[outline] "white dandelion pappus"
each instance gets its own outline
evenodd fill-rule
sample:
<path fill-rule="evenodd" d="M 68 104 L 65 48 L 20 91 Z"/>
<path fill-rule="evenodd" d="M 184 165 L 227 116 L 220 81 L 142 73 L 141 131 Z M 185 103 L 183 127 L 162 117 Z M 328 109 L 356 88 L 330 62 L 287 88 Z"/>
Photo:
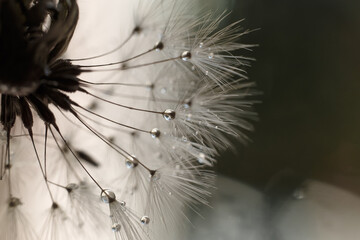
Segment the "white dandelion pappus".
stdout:
<path fill-rule="evenodd" d="M 127 239 L 132 240 L 141 239 L 145 239 L 147 238 L 142 229 L 140 225 L 141 219 L 132 212 L 132 210 L 127 207 L 125 201 L 117 201 L 115 193 L 109 190 L 104 190 L 101 194 L 101 200 L 105 203 L 109 205 L 110 216 L 112 224 L 111 229 L 114 233 L 116 240 Z"/>
<path fill-rule="evenodd" d="M 242 67 L 247 66 L 252 59 L 248 57 L 233 55 L 233 51 L 242 49 L 249 50 L 256 45 L 238 43 L 237 40 L 246 34 L 250 33 L 250 30 L 243 31 L 240 25 L 241 21 L 231 24 L 222 29 L 218 30 L 222 21 L 226 18 L 227 14 L 224 13 L 216 17 L 213 13 L 208 13 L 199 18 L 183 18 L 180 20 L 175 16 L 165 30 L 160 41 L 164 44 L 164 49 L 162 52 L 170 58 L 180 56 L 181 60 L 176 61 L 187 69 L 191 69 L 196 72 L 197 76 L 203 77 L 203 79 L 217 83 L 220 86 L 226 83 L 233 75 L 242 78 L 246 78 L 244 69 Z"/>
<path fill-rule="evenodd" d="M 202 166 L 199 166 L 196 162 L 188 160 L 185 165 L 182 160 L 178 160 L 170 163 L 157 170 L 155 174 L 150 177 L 150 185 L 148 191 L 146 200 L 147 204 L 144 209 L 145 215 L 152 216 L 152 220 L 153 228 L 157 230 L 158 233 L 166 232 L 170 232 L 175 230 L 180 232 L 184 230 L 185 223 L 190 222 L 187 216 L 187 209 L 189 208 L 193 211 L 198 212 L 198 205 L 209 205 L 207 198 L 209 198 L 213 189 L 214 181 L 214 176 L 213 172 L 208 170 Z"/>
<path fill-rule="evenodd" d="M 7 206 L 3 206 L 3 208 L 0 213 L 0 226 L 1 238 L 5 240 L 33 240 L 38 239 L 29 219 L 25 215 L 20 208 L 22 204 L 19 198 L 12 197 L 7 201 Z"/>
<path fill-rule="evenodd" d="M 47 216 L 44 220 L 41 231 L 41 240 L 54 239 L 52 240 L 70 239 L 76 237 L 75 232 L 76 234 L 75 230 L 70 222 L 70 220 L 64 211 L 57 203 L 53 203 L 51 207 L 47 212 Z"/>
<path fill-rule="evenodd" d="M 249 140 L 243 131 L 253 131 L 253 126 L 250 121 L 256 120 L 258 115 L 254 112 L 253 105 L 258 102 L 250 98 L 259 94 L 254 88 L 254 83 L 241 80 L 220 86 L 216 84 L 205 84 L 201 86 L 187 98 L 185 102 L 178 111 L 181 119 L 180 122 L 176 122 L 176 126 L 183 135 L 191 136 L 198 142 L 210 147 L 210 149 L 223 149 L 232 145 L 227 136 L 232 135 L 245 143 Z"/>
<path fill-rule="evenodd" d="M 73 221 L 78 230 L 78 232 L 81 236 L 85 236 L 89 239 L 96 239 L 96 237 L 106 235 L 107 220 L 108 220 L 106 215 L 100 206 L 100 202 L 97 196 L 93 191 L 90 186 L 88 182 L 81 181 L 79 184 L 71 183 L 66 186 L 66 190 L 68 193 L 68 200 L 69 205 L 66 209 L 70 212 L 69 215 L 73 217 Z M 93 233 L 88 231 L 89 228 L 98 233 L 95 237 Z"/>

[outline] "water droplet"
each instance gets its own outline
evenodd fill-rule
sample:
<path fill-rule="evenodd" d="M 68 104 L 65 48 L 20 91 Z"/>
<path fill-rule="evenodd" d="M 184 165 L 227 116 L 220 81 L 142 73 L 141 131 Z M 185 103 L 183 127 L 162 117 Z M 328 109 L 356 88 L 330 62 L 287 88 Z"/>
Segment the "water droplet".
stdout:
<path fill-rule="evenodd" d="M 201 42 L 200 41 L 199 48 L 203 48 L 204 44 L 205 43 Z"/>
<path fill-rule="evenodd" d="M 187 142 L 188 141 L 187 137 L 183 136 L 182 139 L 183 142 Z"/>
<path fill-rule="evenodd" d="M 198 160 L 198 161 L 200 164 L 204 164 L 206 160 L 206 155 L 203 153 L 199 153 Z"/>
<path fill-rule="evenodd" d="M 190 121 L 192 117 L 192 114 L 190 112 L 188 115 L 187 113 L 186 120 L 189 121 Z"/>
<path fill-rule="evenodd" d="M 191 68 L 192 71 L 195 71 L 196 69 L 197 68 L 193 65 Z"/>
<path fill-rule="evenodd" d="M 297 200 L 301 200 L 305 198 L 305 193 L 303 188 L 298 188 L 300 189 L 296 189 L 293 194 L 293 197 Z"/>
<path fill-rule="evenodd" d="M 133 155 L 131 156 L 130 156 L 126 159 L 125 164 L 128 169 L 131 169 L 137 167 L 139 162 L 135 156 Z"/>
<path fill-rule="evenodd" d="M 215 129 L 219 130 L 219 126 L 215 126 Z"/>
<path fill-rule="evenodd" d="M 115 193 L 109 190 L 104 190 L 103 192 L 102 190 L 101 196 L 101 200 L 105 203 L 111 203 L 115 201 L 116 200 L 116 196 Z"/>
<path fill-rule="evenodd" d="M 127 206 L 126 205 L 126 202 L 124 201 L 120 201 L 120 205 L 123 207 Z"/>
<path fill-rule="evenodd" d="M 185 109 L 187 109 L 191 107 L 192 103 L 191 99 L 187 99 L 184 101 L 184 105 L 183 105 Z"/>
<path fill-rule="evenodd" d="M 154 139 L 158 138 L 161 134 L 160 130 L 157 128 L 153 128 L 155 129 L 152 129 L 150 133 L 152 138 Z"/>
<path fill-rule="evenodd" d="M 209 71 L 205 71 L 205 75 L 208 76 L 209 75 Z"/>
<path fill-rule="evenodd" d="M 192 56 L 190 51 L 184 51 L 181 55 L 181 57 L 183 61 L 187 61 L 191 59 Z"/>
<path fill-rule="evenodd" d="M 119 232 L 121 228 L 121 225 L 117 223 L 115 223 L 111 226 L 113 227 L 111 228 L 113 232 Z"/>
<path fill-rule="evenodd" d="M 213 59 L 214 57 L 214 53 L 209 53 L 208 57 L 209 59 Z"/>
<path fill-rule="evenodd" d="M 160 91 L 161 94 L 166 94 L 167 90 L 165 87 L 163 88 L 161 88 Z"/>
<path fill-rule="evenodd" d="M 143 225 L 146 225 L 150 223 L 150 218 L 147 216 L 143 216 L 140 220 Z"/>
<path fill-rule="evenodd" d="M 175 119 L 176 113 L 175 111 L 171 109 L 168 109 L 164 111 L 163 114 L 164 119 L 168 121 Z"/>

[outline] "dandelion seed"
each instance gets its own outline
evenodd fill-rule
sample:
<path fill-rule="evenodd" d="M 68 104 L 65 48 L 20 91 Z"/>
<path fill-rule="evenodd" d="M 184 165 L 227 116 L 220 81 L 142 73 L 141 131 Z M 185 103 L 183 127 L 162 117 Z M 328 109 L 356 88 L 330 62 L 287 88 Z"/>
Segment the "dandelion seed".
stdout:
<path fill-rule="evenodd" d="M 0 213 L 0 231 L 2 239 L 7 240 L 33 240 L 38 239 L 34 230 L 31 224 L 20 208 L 22 204 L 20 199 L 13 197 L 11 197 L 8 202 L 6 207 L 3 208 Z"/>
<path fill-rule="evenodd" d="M 68 184 L 65 188 L 68 193 L 69 201 L 70 204 L 68 214 L 71 218 L 73 222 L 77 225 L 78 233 L 83 236 L 85 236 L 89 239 L 95 238 L 94 234 L 88 231 L 88 229 L 96 229 L 97 233 L 103 233 L 106 226 L 106 216 L 100 208 L 99 203 L 97 200 L 96 194 L 93 194 L 90 187 L 88 183 L 84 182 L 80 182 L 79 184 L 72 183 Z M 99 234 L 97 235 L 103 235 Z"/>
<path fill-rule="evenodd" d="M 185 165 L 180 161 L 172 161 L 172 162 L 157 170 L 155 174 L 151 179 L 150 183 L 151 183 L 147 197 L 147 204 L 144 211 L 149 216 L 153 216 L 152 225 L 160 232 L 166 231 L 171 232 L 183 227 L 184 221 L 188 221 L 185 212 L 186 207 L 188 207 L 197 213 L 197 204 L 201 203 L 207 205 L 206 195 L 208 198 L 211 194 L 210 191 L 212 187 L 214 176 L 211 171 L 208 171 L 199 166 L 194 166 L 195 162 L 186 161 L 189 163 Z"/>
<path fill-rule="evenodd" d="M 73 227 L 69 221 L 68 217 L 67 216 L 60 206 L 56 203 L 54 203 L 48 213 L 48 215 L 43 224 L 41 235 L 41 240 L 50 239 L 59 240 L 64 239 L 68 239 L 74 236 L 76 236 Z"/>
<path fill-rule="evenodd" d="M 120 202 L 116 200 L 116 195 L 111 190 L 106 190 L 101 193 L 101 200 L 109 205 L 110 217 L 112 222 L 112 226 L 111 228 L 114 233 L 117 240 L 124 239 L 134 240 L 139 239 L 145 239 L 146 235 L 142 234 L 142 231 L 138 224 L 135 220 L 136 216 L 131 210 L 127 208 L 124 201 L 120 201 Z"/>

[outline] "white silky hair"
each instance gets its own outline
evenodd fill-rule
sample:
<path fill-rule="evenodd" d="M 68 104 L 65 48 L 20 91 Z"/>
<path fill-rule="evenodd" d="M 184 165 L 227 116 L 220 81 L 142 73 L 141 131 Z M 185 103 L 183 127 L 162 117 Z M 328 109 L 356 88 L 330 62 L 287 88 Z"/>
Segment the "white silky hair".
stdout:
<path fill-rule="evenodd" d="M 252 131 L 251 119 L 257 119 L 252 107 L 255 102 L 246 98 L 257 94 L 252 83 L 247 82 L 243 66 L 248 65 L 249 58 L 233 55 L 231 51 L 250 48 L 251 45 L 237 43 L 244 32 L 237 22 L 219 31 L 219 24 L 227 14 L 221 14 L 217 17 L 211 13 L 198 13 L 196 4 L 191 1 L 159 0 L 108 0 L 104 1 L 78 0 L 80 17 L 78 25 L 65 57 L 71 59 L 89 58 L 74 63 L 88 66 L 123 61 L 122 63 L 98 67 L 99 72 L 84 73 L 79 77 L 93 84 L 87 90 L 89 94 L 81 93 L 72 94 L 71 98 L 83 108 L 76 107 L 78 118 L 52 107 L 66 144 L 60 135 L 50 131 L 46 152 L 48 157 L 46 172 L 53 200 L 49 196 L 32 146 L 27 136 L 18 140 L 13 137 L 11 147 L 14 151 L 11 181 L 13 188 L 11 196 L 19 197 L 24 204 L 11 213 L 3 214 L 0 223 L 9 218 L 16 223 L 24 223 L 25 215 L 15 214 L 24 208 L 29 223 L 25 226 L 44 240 L 83 239 L 114 239 L 118 240 L 153 239 L 181 239 L 182 225 L 188 221 L 186 211 L 190 209 L 196 211 L 197 204 L 208 204 L 207 198 L 211 196 L 214 174 L 207 167 L 213 165 L 219 149 L 227 149 L 232 143 L 226 136 L 231 135 L 246 141 L 245 131 Z M 101 165 L 95 168 L 85 164 L 89 172 L 85 172 L 73 154 L 73 150 L 85 151 Z M 38 153 L 44 153 L 44 125 L 37 122 L 35 141 Z M 100 192 L 96 185 L 115 192 L 117 200 L 110 203 L 100 202 Z M 9 197 L 6 181 L 2 181 L 0 188 L 2 205 L 6 208 Z M 17 127 L 11 135 L 22 134 L 21 123 L 17 120 Z M 66 186 L 75 183 L 76 188 L 70 190 Z M 99 231 L 93 226 L 102 226 L 105 230 Z M 28 234 L 26 240 L 38 239 Z M 233 83 L 231 77 L 242 78 Z M 51 200 L 55 201 L 57 207 L 51 204 Z"/>

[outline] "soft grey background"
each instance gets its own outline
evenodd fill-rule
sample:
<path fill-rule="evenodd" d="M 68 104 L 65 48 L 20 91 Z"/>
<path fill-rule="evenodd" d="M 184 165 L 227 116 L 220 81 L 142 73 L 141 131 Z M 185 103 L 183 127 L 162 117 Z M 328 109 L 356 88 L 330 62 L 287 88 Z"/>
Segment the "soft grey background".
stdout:
<path fill-rule="evenodd" d="M 246 54 L 257 59 L 248 70 L 249 78 L 257 82 L 258 87 L 263 93 L 261 97 L 262 103 L 256 107 L 261 120 L 255 124 L 256 132 L 248 134 L 254 141 L 247 146 L 238 144 L 237 153 L 225 152 L 217 165 L 218 171 L 225 175 L 230 176 L 233 180 L 221 178 L 218 183 L 218 192 L 213 201 L 214 210 L 205 209 L 203 214 L 206 220 L 193 220 L 200 226 L 193 230 L 190 239 L 223 240 L 243 240 L 336 239 L 357 240 L 359 235 L 356 224 L 360 225 L 359 202 L 360 186 L 360 9 L 360 1 L 322 0 L 222 0 L 204 1 L 204 4 L 211 5 L 220 11 L 225 8 L 232 11 L 229 22 L 244 18 L 244 29 L 260 29 L 245 37 L 242 42 L 260 44 L 253 51 Z M 294 199 L 294 191 L 303 191 L 305 199 Z M 312 189 L 309 194 L 307 188 Z"/>
<path fill-rule="evenodd" d="M 306 178 L 313 178 L 328 182 L 359 193 L 360 159 L 360 46 L 360 1 L 322 0 L 306 0 L 302 1 L 288 0 L 233 0 L 231 1 L 213 1 L 217 8 L 222 9 L 225 3 L 232 12 L 229 21 L 245 18 L 243 25 L 246 29 L 261 29 L 246 36 L 243 41 L 249 43 L 256 43 L 260 46 L 247 54 L 257 59 L 248 70 L 249 78 L 257 82 L 260 90 L 264 93 L 260 100 L 264 102 L 256 107 L 261 119 L 256 125 L 256 132 L 249 134 L 253 141 L 247 148 L 239 144 L 237 155 L 228 151 L 218 165 L 220 172 L 241 180 L 261 190 L 282 178 L 291 178 L 294 185 Z"/>

